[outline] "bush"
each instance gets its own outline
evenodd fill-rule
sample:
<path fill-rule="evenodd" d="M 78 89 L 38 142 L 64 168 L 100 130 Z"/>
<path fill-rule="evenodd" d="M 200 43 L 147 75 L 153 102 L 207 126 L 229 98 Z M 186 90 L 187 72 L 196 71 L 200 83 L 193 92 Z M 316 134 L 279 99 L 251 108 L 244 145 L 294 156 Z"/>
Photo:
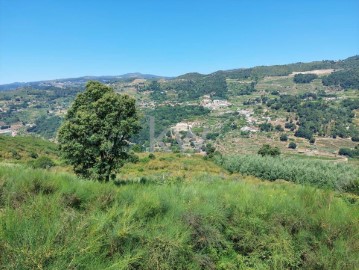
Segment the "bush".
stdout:
<path fill-rule="evenodd" d="M 143 147 L 141 145 L 137 144 L 136 144 L 132 146 L 131 149 L 133 151 L 137 153 L 142 152 L 143 151 Z"/>
<path fill-rule="evenodd" d="M 280 149 L 277 147 L 271 147 L 270 145 L 266 144 L 265 144 L 259 149 L 258 154 L 262 156 L 274 156 L 272 157 L 279 156 L 280 154 Z"/>
<path fill-rule="evenodd" d="M 285 128 L 290 129 L 294 128 L 293 129 L 293 131 L 296 127 L 296 125 L 295 124 L 290 122 L 286 122 L 285 124 Z"/>
<path fill-rule="evenodd" d="M 263 123 L 259 125 L 260 131 L 268 132 L 273 130 L 273 125 L 270 123 Z"/>
<path fill-rule="evenodd" d="M 31 162 L 32 167 L 35 168 L 48 169 L 54 166 L 55 166 L 55 164 L 49 157 L 43 156 Z"/>
<path fill-rule="evenodd" d="M 283 127 L 280 125 L 276 125 L 275 128 L 276 131 L 284 131 Z"/>
<path fill-rule="evenodd" d="M 152 160 L 156 158 L 154 154 L 152 153 L 150 153 L 148 157 L 150 158 L 148 159 L 152 159 Z"/>
<path fill-rule="evenodd" d="M 30 152 L 32 153 L 29 153 L 29 157 L 33 158 L 34 159 L 38 158 L 38 154 L 34 152 Z"/>
<path fill-rule="evenodd" d="M 280 141 L 288 141 L 288 138 L 287 134 L 281 134 L 280 137 Z"/>
<path fill-rule="evenodd" d="M 290 142 L 288 146 L 288 148 L 292 149 L 296 149 L 297 148 L 297 144 L 293 142 Z"/>
<path fill-rule="evenodd" d="M 354 142 L 359 142 L 359 136 L 354 136 L 350 139 Z"/>
<path fill-rule="evenodd" d="M 359 151 L 358 147 L 353 148 L 355 149 L 345 148 L 340 148 L 338 154 L 341 155 L 347 156 L 353 158 L 358 158 L 359 156 Z"/>
<path fill-rule="evenodd" d="M 20 160 L 21 159 L 21 155 L 15 150 L 11 150 L 12 159 L 13 158 L 17 160 Z"/>
<path fill-rule="evenodd" d="M 313 137 L 309 140 L 310 144 L 314 144 L 315 142 L 315 137 L 314 139 Z"/>

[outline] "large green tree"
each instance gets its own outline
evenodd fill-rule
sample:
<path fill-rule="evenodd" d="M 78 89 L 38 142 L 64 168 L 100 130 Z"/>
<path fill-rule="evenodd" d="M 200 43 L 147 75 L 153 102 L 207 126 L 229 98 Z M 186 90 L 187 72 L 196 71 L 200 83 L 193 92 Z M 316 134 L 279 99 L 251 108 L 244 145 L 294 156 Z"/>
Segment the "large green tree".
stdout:
<path fill-rule="evenodd" d="M 60 128 L 58 134 L 58 138 L 60 149 L 68 162 L 73 166 L 76 173 L 84 177 L 106 181 L 114 177 L 115 172 L 122 166 L 129 157 L 128 150 L 129 139 L 133 134 L 137 133 L 140 128 L 134 99 L 126 95 L 122 95 L 115 93 L 113 89 L 103 84 L 93 81 L 87 83 L 85 91 L 77 96 L 71 107 L 68 111 L 64 122 Z"/>

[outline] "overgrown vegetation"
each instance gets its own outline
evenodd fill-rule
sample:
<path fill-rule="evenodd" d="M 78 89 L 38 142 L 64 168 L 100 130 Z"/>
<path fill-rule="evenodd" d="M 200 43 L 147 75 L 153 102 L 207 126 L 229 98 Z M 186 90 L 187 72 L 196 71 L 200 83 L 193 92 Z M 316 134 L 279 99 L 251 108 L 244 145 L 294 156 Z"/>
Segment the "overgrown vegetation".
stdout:
<path fill-rule="evenodd" d="M 359 207 L 355 197 L 342 196 L 337 198 L 333 192 L 317 190 L 313 188 L 280 183 L 268 185 L 264 182 L 220 181 L 212 177 L 197 181 L 156 184 L 124 183 L 117 187 L 112 183 L 105 184 L 80 180 L 70 174 L 55 174 L 41 170 L 33 170 L 18 166 L 8 166 L 0 165 L 0 264 L 5 269 L 192 269 L 333 269 L 352 270 L 358 266 L 358 229 Z"/>
<path fill-rule="evenodd" d="M 56 144 L 43 139 L 30 136 L 23 137 L 19 136 L 14 137 L 6 136 L 0 136 L 0 160 L 12 161 L 16 161 L 16 163 L 25 163 L 32 160 L 36 159 L 42 156 L 45 156 L 51 159 L 59 159 L 59 155 Z"/>
<path fill-rule="evenodd" d="M 359 194 L 359 170 L 357 167 L 346 164 L 336 163 L 318 160 L 309 160 L 297 158 L 279 157 L 274 158 L 269 156 L 251 155 L 243 155 L 241 156 L 236 156 L 224 157 L 216 161 L 224 166 L 223 167 L 231 172 L 239 172 L 246 175 L 252 175 L 264 179 L 272 181 L 279 179 L 290 181 L 298 184 L 311 185 L 322 188 L 327 188 L 340 191 L 347 191 Z"/>
<path fill-rule="evenodd" d="M 322 81 L 325 86 L 339 86 L 345 89 L 359 89 L 359 68 L 355 68 L 353 69 L 337 71 L 323 78 Z"/>
<path fill-rule="evenodd" d="M 303 74 L 299 73 L 301 74 L 297 74 L 293 77 L 293 81 L 296 83 L 309 83 L 313 81 L 313 80 L 318 78 L 319 77 L 315 74 Z"/>

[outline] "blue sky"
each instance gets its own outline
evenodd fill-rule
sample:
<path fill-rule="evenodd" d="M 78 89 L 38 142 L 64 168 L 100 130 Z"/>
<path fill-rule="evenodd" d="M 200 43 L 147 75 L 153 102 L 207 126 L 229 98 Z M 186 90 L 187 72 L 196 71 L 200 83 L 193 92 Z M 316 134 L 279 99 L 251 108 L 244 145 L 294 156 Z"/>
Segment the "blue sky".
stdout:
<path fill-rule="evenodd" d="M 18 81 L 31 81 L 92 75 L 117 75 L 130 72 L 138 72 L 169 76 L 174 76 L 193 71 L 208 73 L 221 69 L 226 69 L 327 59 L 342 59 L 359 53 L 359 0 L 273 1 L 239 1 L 223 0 L 219 1 L 201 0 L 162 1 L 152 0 L 135 1 L 85 0 L 60 1 L 44 0 L 0 0 L 0 83 L 8 83 Z"/>

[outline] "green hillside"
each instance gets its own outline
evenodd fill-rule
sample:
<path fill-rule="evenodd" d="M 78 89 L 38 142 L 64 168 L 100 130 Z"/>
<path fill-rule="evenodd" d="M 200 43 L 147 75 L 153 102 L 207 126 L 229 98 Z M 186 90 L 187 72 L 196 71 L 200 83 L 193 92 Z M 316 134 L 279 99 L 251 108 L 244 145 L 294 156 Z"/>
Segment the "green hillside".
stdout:
<path fill-rule="evenodd" d="M 359 56 L 339 61 L 323 61 L 220 71 L 210 74 L 189 73 L 175 78 L 138 78 L 122 80 L 110 80 L 106 82 L 115 92 L 135 97 L 142 130 L 128 141 L 130 155 L 124 154 L 129 159 L 107 184 L 77 177 L 67 161 L 61 158 L 58 145 L 42 138 L 56 140 L 57 130 L 77 94 L 83 91 L 83 81 L 71 81 L 58 87 L 49 82 L 0 93 L 0 130 L 2 134 L 11 134 L 16 137 L 0 135 L 0 264 L 2 269 L 254 269 L 355 269 L 359 263 L 359 158 L 359 113 L 358 78 Z M 153 122 L 154 153 L 149 153 L 150 126 Z M 100 125 L 92 130 L 84 127 L 85 135 L 78 138 L 88 138 Z M 92 136 L 87 147 L 93 146 L 96 136 Z M 113 149 L 109 141 L 102 149 Z M 112 135 L 114 129 L 112 123 L 108 131 Z"/>
<path fill-rule="evenodd" d="M 13 161 L 20 163 L 27 162 L 35 159 L 39 157 L 45 156 L 54 159 L 58 159 L 59 155 L 56 143 L 54 143 L 43 139 L 30 136 L 23 137 L 23 136 L 12 137 L 8 136 L 0 136 L 0 160 Z"/>
<path fill-rule="evenodd" d="M 357 197 L 279 182 L 271 184 L 254 180 L 245 180 L 240 177 L 229 181 L 212 178 L 199 180 L 155 183 L 149 182 L 106 184 L 81 180 L 68 173 L 55 173 L 26 168 L 20 165 L 0 165 L 0 263 L 4 269 L 344 269 L 354 269 L 358 264 L 359 207 Z"/>

